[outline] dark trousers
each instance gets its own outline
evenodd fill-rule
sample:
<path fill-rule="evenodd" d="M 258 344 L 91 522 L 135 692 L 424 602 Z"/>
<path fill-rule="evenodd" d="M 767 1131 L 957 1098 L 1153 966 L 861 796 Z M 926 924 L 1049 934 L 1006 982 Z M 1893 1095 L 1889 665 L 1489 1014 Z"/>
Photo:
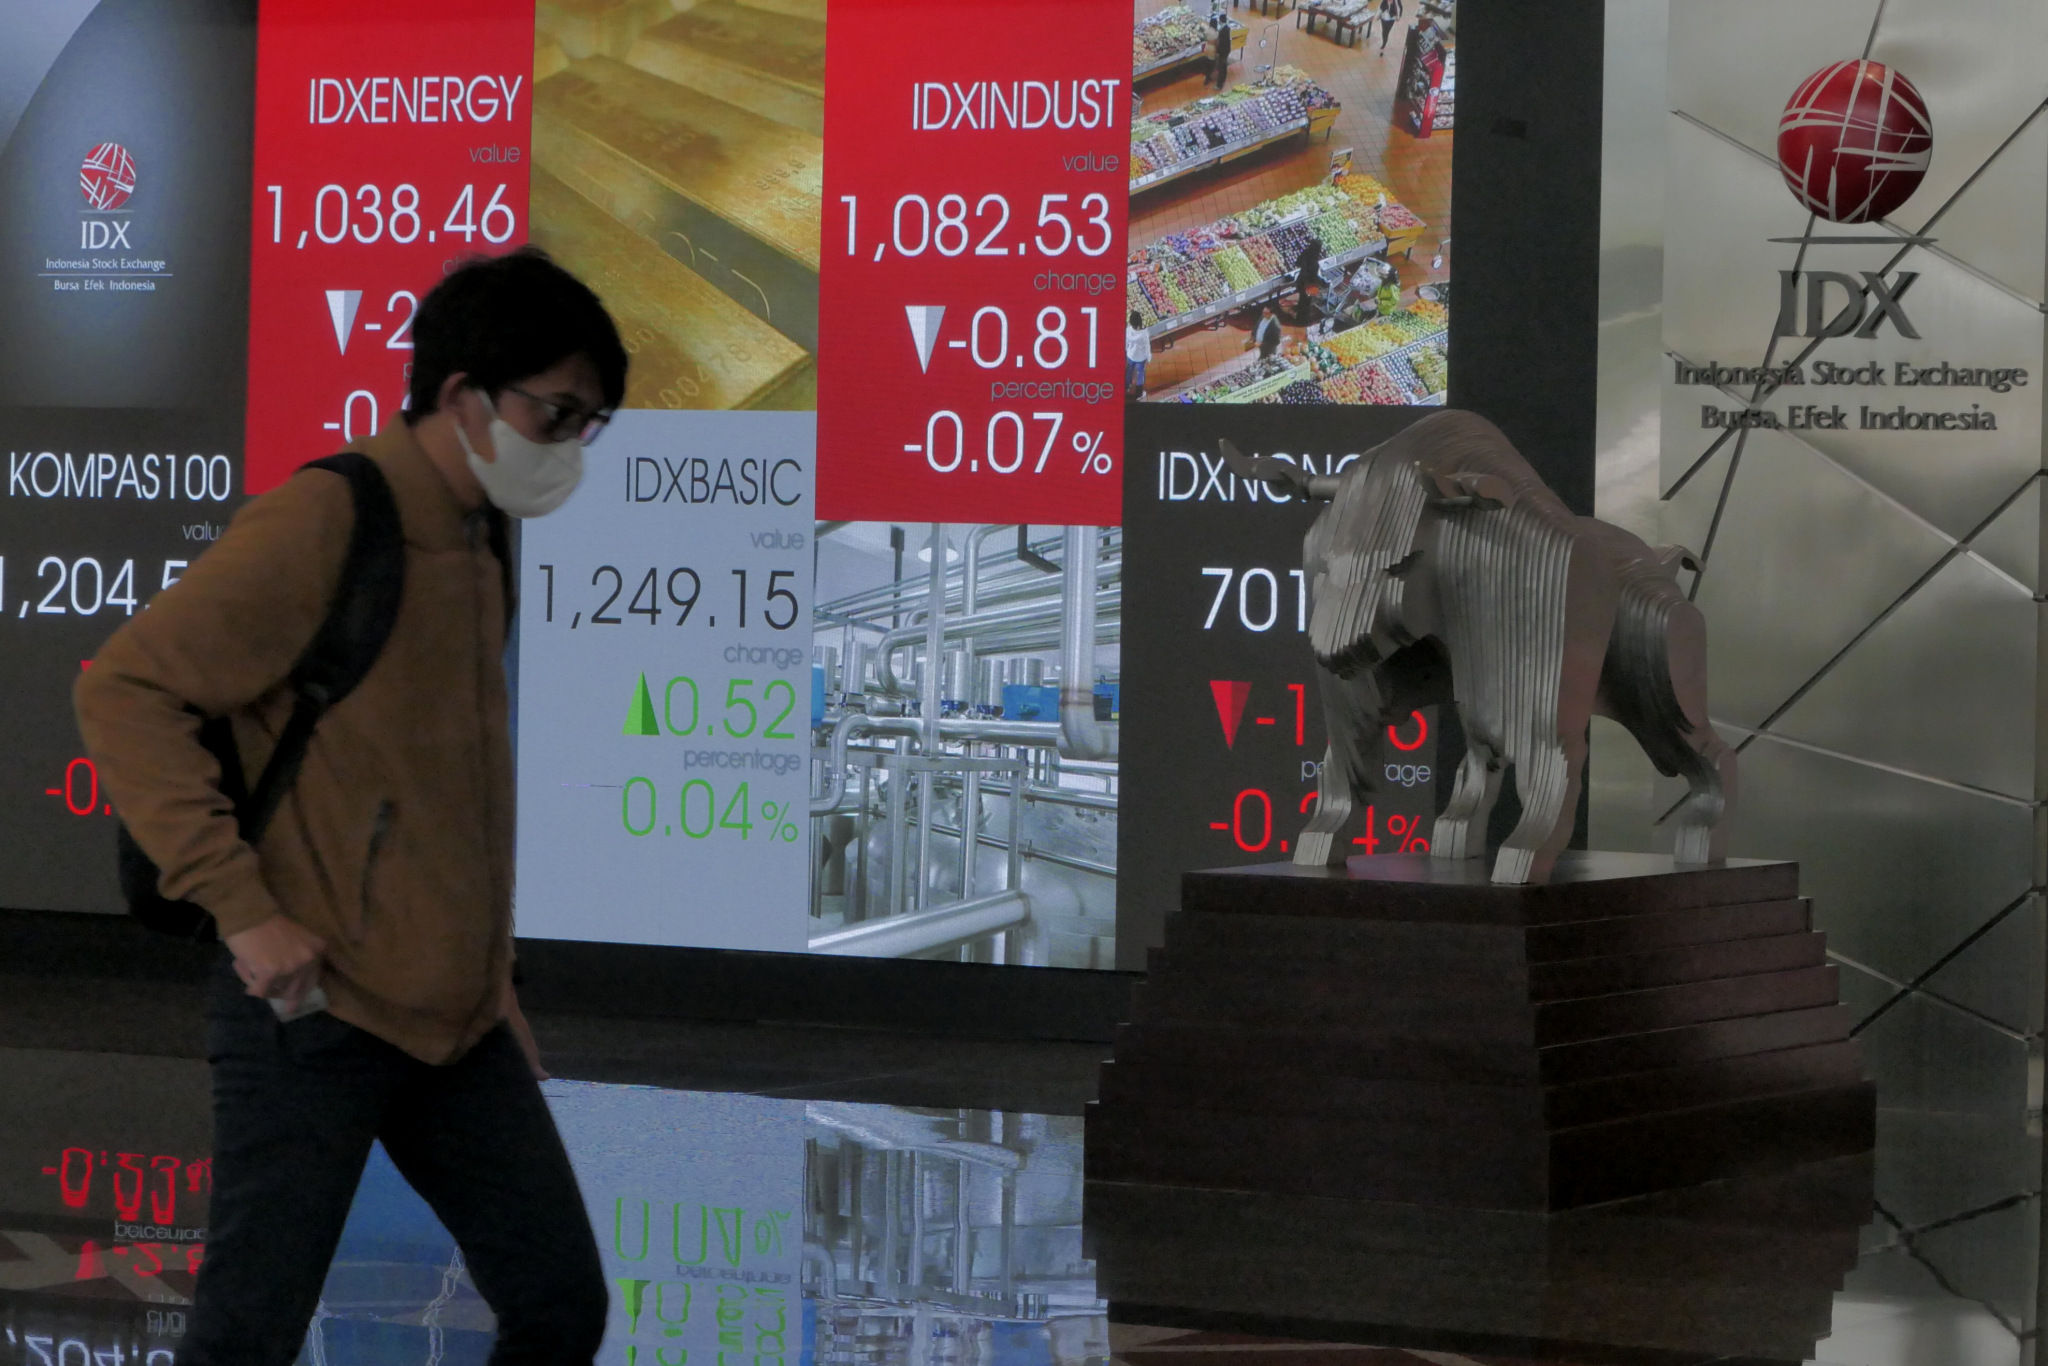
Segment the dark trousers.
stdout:
<path fill-rule="evenodd" d="M 557 1130 L 516 1041 L 502 1023 L 457 1063 L 433 1067 L 324 1012 L 281 1025 L 266 1002 L 247 996 L 224 959 L 209 1002 L 207 1043 L 214 1088 L 213 1186 L 206 1249 L 179 1366 L 288 1366 L 301 1349 L 373 1140 L 381 1140 L 394 1164 L 456 1238 L 476 1286 L 498 1319 L 493 1364 L 590 1362 L 604 1335 L 609 1297 L 589 1219 Z"/>

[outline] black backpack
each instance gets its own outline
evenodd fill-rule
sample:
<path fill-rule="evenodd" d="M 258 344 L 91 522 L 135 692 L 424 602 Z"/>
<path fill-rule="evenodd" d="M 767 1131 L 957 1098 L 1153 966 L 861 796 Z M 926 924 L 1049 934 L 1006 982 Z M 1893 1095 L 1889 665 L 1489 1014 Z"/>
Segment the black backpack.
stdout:
<path fill-rule="evenodd" d="M 345 477 L 353 495 L 355 515 L 338 588 L 323 624 L 288 676 L 296 701 L 291 715 L 253 790 L 247 790 L 229 717 L 205 717 L 198 735 L 203 746 L 220 761 L 222 790 L 234 806 L 242 839 L 255 845 L 295 777 L 312 734 L 326 710 L 350 693 L 375 664 L 394 626 L 404 582 L 404 542 L 398 512 L 387 481 L 373 461 L 358 452 L 345 452 L 307 464 Z M 159 890 L 159 868 L 137 845 L 124 822 L 117 833 L 118 879 L 130 913 L 151 931 L 207 942 L 217 937 L 212 915 L 192 902 L 165 898 Z"/>

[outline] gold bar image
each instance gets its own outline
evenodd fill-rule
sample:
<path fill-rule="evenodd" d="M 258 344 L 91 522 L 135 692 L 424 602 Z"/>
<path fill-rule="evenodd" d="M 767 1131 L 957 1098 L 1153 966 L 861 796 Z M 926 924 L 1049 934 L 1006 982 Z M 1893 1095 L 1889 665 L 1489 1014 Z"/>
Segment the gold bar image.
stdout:
<path fill-rule="evenodd" d="M 710 0 L 644 32 L 632 46 L 626 60 L 643 71 L 817 136 L 822 136 L 825 35 L 822 16 L 816 20 L 778 15 L 727 0 Z"/>
<path fill-rule="evenodd" d="M 814 408 L 823 181 L 824 0 L 541 0 L 537 10 L 531 219 L 534 238 L 573 271 L 591 276 L 619 317 L 634 357 L 627 405 L 654 408 Z"/>
<path fill-rule="evenodd" d="M 582 276 L 598 292 L 617 321 L 632 359 L 624 405 L 629 408 L 777 409 L 808 410 L 816 406 L 815 366 L 811 356 L 647 239 L 619 223 L 538 166 L 532 172 L 531 239 Z"/>
<path fill-rule="evenodd" d="M 540 0 L 536 10 L 536 30 L 557 42 L 572 60 L 599 55 L 623 57 L 641 31 L 674 15 L 677 6 L 670 0 Z"/>
<path fill-rule="evenodd" d="M 570 60 L 559 41 L 545 34 L 537 35 L 534 80 L 536 84 L 567 68 Z"/>
<path fill-rule="evenodd" d="M 826 21 L 826 0 L 739 0 L 746 8 L 793 18 L 812 20 L 820 24 Z"/>
<path fill-rule="evenodd" d="M 578 62 L 536 86 L 536 161 L 619 221 L 656 240 L 704 278 L 809 351 L 816 347 L 817 278 L 822 191 L 822 140 L 603 57 Z"/>

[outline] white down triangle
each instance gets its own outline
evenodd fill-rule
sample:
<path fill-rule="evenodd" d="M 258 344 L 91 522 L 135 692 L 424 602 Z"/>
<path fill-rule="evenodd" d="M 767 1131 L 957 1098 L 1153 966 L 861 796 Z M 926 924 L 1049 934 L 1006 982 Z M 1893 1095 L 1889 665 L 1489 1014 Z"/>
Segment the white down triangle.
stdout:
<path fill-rule="evenodd" d="M 906 305 L 905 310 L 919 358 L 921 372 L 927 372 L 930 357 L 934 347 L 945 310 L 945 306 L 917 305 Z"/>
<path fill-rule="evenodd" d="M 325 290 L 328 308 L 340 354 L 345 354 L 362 297 L 362 290 Z"/>

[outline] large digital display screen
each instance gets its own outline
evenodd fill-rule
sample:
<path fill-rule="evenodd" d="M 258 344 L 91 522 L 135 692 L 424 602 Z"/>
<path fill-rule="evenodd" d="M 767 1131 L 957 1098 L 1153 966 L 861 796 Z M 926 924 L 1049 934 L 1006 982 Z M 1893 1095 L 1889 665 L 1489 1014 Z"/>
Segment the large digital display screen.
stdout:
<path fill-rule="evenodd" d="M 101 641 L 202 555 L 244 501 L 400 416 L 419 299 L 463 259 L 537 243 L 594 287 L 614 314 L 632 360 L 626 402 L 565 509 L 522 526 L 512 672 L 518 784 L 517 931 L 528 938 L 1089 968 L 1140 966 L 1185 868 L 1285 858 L 1314 792 L 1323 745 L 1298 548 L 1310 514 L 1224 471 L 1216 439 L 1334 471 L 1447 396 L 1452 379 L 1450 264 L 1458 37 L 1452 0 L 1314 0 L 1277 17 L 1263 4 L 992 0 L 956 14 L 896 0 L 541 1 L 19 0 L 0 72 L 1 429 L 8 474 L 0 505 L 1 905 L 114 911 L 113 813 L 70 720 L 70 687 Z M 1382 796 L 1361 806 L 1352 846 L 1361 856 L 1426 848 L 1436 718 L 1418 712 L 1388 729 Z"/>

